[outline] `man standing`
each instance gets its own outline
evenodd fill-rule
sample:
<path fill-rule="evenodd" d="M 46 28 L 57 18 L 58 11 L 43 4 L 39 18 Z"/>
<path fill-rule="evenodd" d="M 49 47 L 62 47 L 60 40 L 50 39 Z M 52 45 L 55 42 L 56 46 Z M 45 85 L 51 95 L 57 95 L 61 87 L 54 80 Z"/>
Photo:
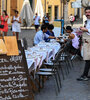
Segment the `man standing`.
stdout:
<path fill-rule="evenodd" d="M 40 16 L 38 16 L 37 12 L 36 14 L 33 18 L 35 27 L 36 32 L 37 32 L 40 25 Z"/>
<path fill-rule="evenodd" d="M 85 14 L 87 18 L 87 21 L 85 27 L 82 27 L 80 28 L 82 31 L 87 33 L 90 38 L 90 6 L 88 7 L 86 7 L 85 10 Z M 79 81 L 87 81 L 89 77 L 88 78 L 88 74 L 90 67 L 90 60 L 86 60 L 85 62 L 86 62 L 85 66 L 84 71 L 80 78 L 76 79 Z M 86 41 L 87 43 L 89 42 L 87 41 Z"/>

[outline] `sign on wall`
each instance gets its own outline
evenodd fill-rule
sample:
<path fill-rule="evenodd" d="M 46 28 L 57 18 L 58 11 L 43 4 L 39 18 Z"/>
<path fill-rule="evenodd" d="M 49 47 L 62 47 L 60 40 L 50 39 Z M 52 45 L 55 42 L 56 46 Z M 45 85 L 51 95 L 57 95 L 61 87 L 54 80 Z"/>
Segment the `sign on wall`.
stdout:
<path fill-rule="evenodd" d="M 75 1 L 77 2 L 72 2 L 71 5 L 72 8 L 82 8 L 82 6 L 81 1 Z"/>

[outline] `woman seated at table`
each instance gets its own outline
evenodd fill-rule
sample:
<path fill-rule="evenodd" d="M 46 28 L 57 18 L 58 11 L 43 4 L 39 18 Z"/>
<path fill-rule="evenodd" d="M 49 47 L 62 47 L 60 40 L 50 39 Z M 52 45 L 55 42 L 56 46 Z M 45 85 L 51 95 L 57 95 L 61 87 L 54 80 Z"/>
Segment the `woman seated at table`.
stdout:
<path fill-rule="evenodd" d="M 46 33 L 47 34 L 50 36 L 54 36 L 55 37 L 53 30 L 54 29 L 54 25 L 53 24 L 49 24 L 48 29 Z M 50 38 L 44 38 L 45 42 L 49 42 L 50 40 Z"/>
<path fill-rule="evenodd" d="M 65 50 L 68 51 L 73 54 L 77 54 L 80 55 L 79 44 L 79 39 L 76 33 L 72 31 L 74 30 L 70 27 L 72 26 L 67 26 L 66 28 L 66 32 L 69 33 L 69 39 L 72 41 L 66 44 Z"/>

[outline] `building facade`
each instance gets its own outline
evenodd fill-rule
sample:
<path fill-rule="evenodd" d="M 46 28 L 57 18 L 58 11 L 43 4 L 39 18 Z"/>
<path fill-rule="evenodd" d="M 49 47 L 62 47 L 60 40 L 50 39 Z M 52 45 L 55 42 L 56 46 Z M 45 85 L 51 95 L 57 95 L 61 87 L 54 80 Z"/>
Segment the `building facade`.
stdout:
<path fill-rule="evenodd" d="M 61 13 L 61 0 L 41 0 L 42 2 L 44 15 L 45 13 L 49 13 L 49 15 L 51 20 L 54 19 L 59 19 L 61 16 L 60 17 Z M 35 7 L 36 5 L 37 0 L 33 1 L 35 2 Z"/>
<path fill-rule="evenodd" d="M 1 9 L 0 10 L 0 14 L 2 14 L 2 11 L 5 10 L 6 10 L 9 16 L 13 16 L 14 14 L 14 10 L 18 10 L 20 13 L 23 3 L 24 0 L 0 0 L 1 7 L 0 5 Z"/>
<path fill-rule="evenodd" d="M 67 16 L 66 19 L 71 15 L 69 14 L 73 14 L 75 16 L 79 16 L 77 17 L 82 18 L 83 14 L 83 8 L 73 8 L 72 5 L 73 1 L 74 2 L 78 0 L 68 0 L 70 1 L 65 4 L 67 5 L 64 5 L 61 1 L 63 0 L 40 0 L 42 1 L 43 9 L 44 13 L 49 13 L 50 19 L 52 20 L 56 19 L 60 19 L 62 17 Z M 34 8 L 36 5 L 37 0 L 34 0 Z M 67 14 L 67 15 L 64 14 L 68 13 Z"/>
<path fill-rule="evenodd" d="M 83 17 L 84 9 L 82 8 L 72 8 L 72 3 L 75 2 L 81 2 L 81 0 L 70 0 L 70 2 L 68 4 L 68 16 L 70 16 L 70 14 L 74 14 L 72 15 L 79 17 L 77 18 L 82 18 Z"/>
<path fill-rule="evenodd" d="M 42 2 L 44 15 L 45 13 L 49 13 L 49 15 L 51 20 L 57 19 L 61 19 L 60 18 L 65 15 L 66 16 L 65 14 L 67 13 L 67 15 L 66 19 L 69 18 L 67 17 L 71 15 L 69 14 L 77 15 L 81 18 L 82 18 L 83 12 L 83 8 L 72 8 L 72 2 L 78 1 L 76 0 L 71 0 L 65 5 L 64 6 L 62 2 L 61 1 L 63 0 L 41 0 Z M 14 15 L 14 9 L 18 10 L 20 13 L 24 0 L 0 0 L 0 14 L 2 14 L 2 11 L 5 10 L 6 10 L 8 14 L 10 17 Z M 34 13 L 35 10 L 35 6 L 36 7 L 37 0 L 29 0 L 32 8 Z"/>

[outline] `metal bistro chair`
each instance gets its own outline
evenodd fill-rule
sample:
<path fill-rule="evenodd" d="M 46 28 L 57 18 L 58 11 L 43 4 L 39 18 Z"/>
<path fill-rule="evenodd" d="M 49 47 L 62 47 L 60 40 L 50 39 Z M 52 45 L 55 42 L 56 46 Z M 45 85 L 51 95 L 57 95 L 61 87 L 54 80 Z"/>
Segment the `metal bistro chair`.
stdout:
<path fill-rule="evenodd" d="M 61 85 L 61 81 L 59 72 L 59 68 L 58 65 L 59 67 L 58 59 L 61 54 L 61 52 L 64 50 L 63 49 L 59 50 L 59 51 L 56 55 L 54 60 L 50 60 L 52 61 L 51 65 L 53 66 L 49 68 L 42 68 L 39 70 L 40 71 L 35 74 L 39 75 L 39 92 L 40 90 L 40 79 L 41 81 L 40 77 L 42 76 L 42 84 L 44 87 L 44 81 L 43 77 L 46 76 L 53 76 L 53 77 L 55 80 L 56 86 L 55 84 L 56 94 L 57 96 L 58 92 L 60 92 Z M 46 65 L 46 64 L 45 63 L 45 65 Z"/>
<path fill-rule="evenodd" d="M 72 62 L 68 59 L 70 59 L 69 56 L 65 51 L 65 44 L 67 43 L 62 42 L 58 42 L 61 44 L 61 48 L 63 48 L 64 49 L 61 55 L 59 61 L 61 62 L 59 63 L 64 62 L 66 65 L 65 69 L 66 75 L 70 72 L 69 71 L 72 67 Z M 65 78 L 64 77 L 64 73 L 62 67 L 61 67 L 63 78 L 64 80 Z"/>
<path fill-rule="evenodd" d="M 68 45 L 70 42 L 69 40 L 68 42 L 66 42 L 64 46 L 63 45 L 64 49 L 62 56 L 64 56 L 66 60 L 65 60 L 67 64 L 69 69 L 73 68 L 73 62 L 72 62 L 70 53 L 67 51 L 66 50 L 68 49 L 66 49 Z"/>
<path fill-rule="evenodd" d="M 66 76 L 68 74 L 70 69 L 71 69 L 71 65 L 69 59 L 70 59 L 68 54 L 64 52 L 63 51 L 59 60 L 60 62 L 64 62 L 66 66 L 65 67 Z"/>
<path fill-rule="evenodd" d="M 55 57 L 55 59 L 57 63 L 56 65 L 58 69 L 58 75 L 59 79 L 60 79 L 60 72 L 59 71 L 60 69 L 63 79 L 65 79 L 63 68 L 63 66 L 61 66 L 61 62 L 65 62 L 66 63 L 66 58 L 65 57 L 67 56 L 63 55 L 63 47 L 61 50 L 61 47 Z M 48 69 L 41 68 L 40 71 L 51 71 L 51 69 L 50 68 L 55 64 L 52 62 L 48 62 L 50 63 L 44 63 L 45 65 L 51 67 Z M 60 83 L 60 87 L 63 87 L 61 85 L 61 81 L 59 80 Z M 67 73 L 66 69 L 65 72 Z M 66 64 L 66 65 L 67 65 L 68 64 Z"/>
<path fill-rule="evenodd" d="M 22 41 L 23 41 L 24 49 L 27 50 L 28 46 L 28 44 L 26 38 L 23 38 Z"/>

